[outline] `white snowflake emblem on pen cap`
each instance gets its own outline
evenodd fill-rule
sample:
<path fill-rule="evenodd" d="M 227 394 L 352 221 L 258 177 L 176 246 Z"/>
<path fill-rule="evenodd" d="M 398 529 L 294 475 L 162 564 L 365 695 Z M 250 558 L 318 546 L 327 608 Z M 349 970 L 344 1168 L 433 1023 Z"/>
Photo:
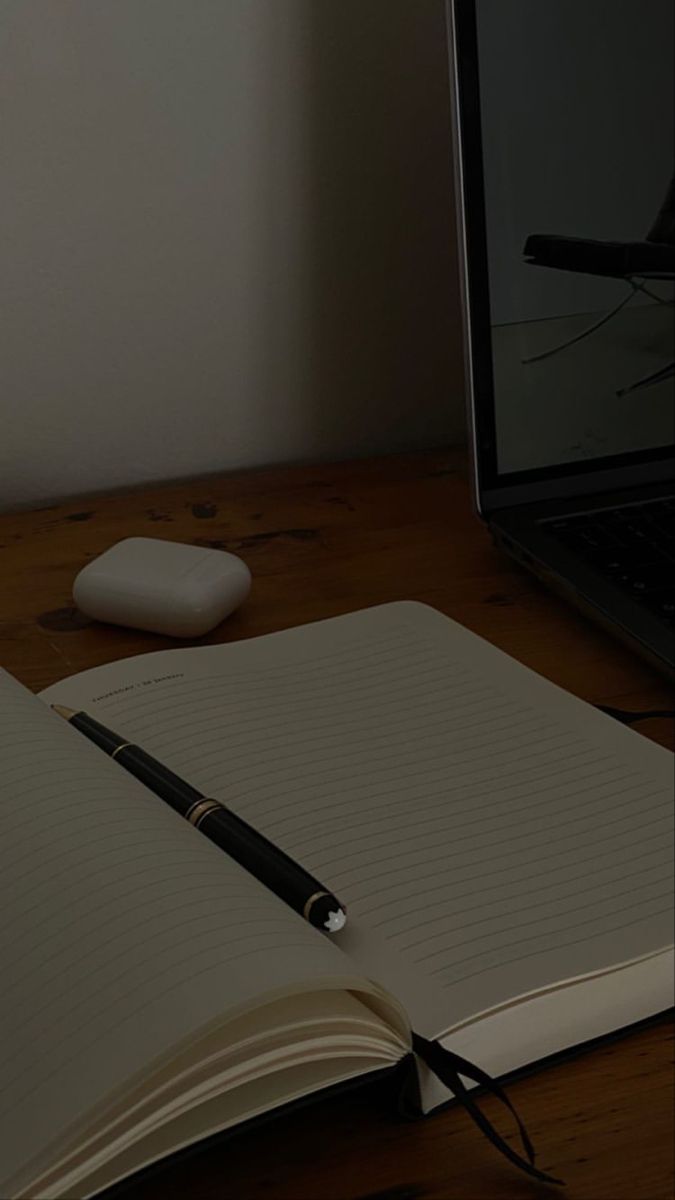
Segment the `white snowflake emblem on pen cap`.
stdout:
<path fill-rule="evenodd" d="M 342 929 L 346 922 L 346 915 L 342 909 L 338 909 L 337 911 L 329 911 L 327 920 L 324 922 L 324 926 L 329 932 L 334 933 Z"/>

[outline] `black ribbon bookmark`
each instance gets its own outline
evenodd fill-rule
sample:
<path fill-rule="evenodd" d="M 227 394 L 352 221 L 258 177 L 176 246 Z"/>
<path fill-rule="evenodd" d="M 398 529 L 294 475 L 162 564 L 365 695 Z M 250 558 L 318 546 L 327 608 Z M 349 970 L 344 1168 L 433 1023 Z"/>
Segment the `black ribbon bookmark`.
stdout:
<path fill-rule="evenodd" d="M 533 1147 L 524 1125 L 503 1088 L 483 1070 L 455 1053 L 448 1050 L 435 1041 L 430 1041 L 413 1032 L 412 1045 L 414 1051 L 463 1106 L 474 1121 L 494 1146 L 515 1165 L 540 1182 L 565 1186 L 564 1182 L 541 1171 L 534 1165 L 535 1155 Z M 526 1158 L 513 1149 L 503 1138 L 477 1105 L 462 1079 L 462 1075 L 487 1089 L 506 1105 L 516 1121 L 525 1152 Z"/>
<path fill-rule="evenodd" d="M 632 725 L 642 720 L 651 719 L 675 719 L 675 710 L 671 709 L 659 709 L 635 711 L 621 709 L 600 704 L 594 706 L 606 714 L 627 725 Z"/>

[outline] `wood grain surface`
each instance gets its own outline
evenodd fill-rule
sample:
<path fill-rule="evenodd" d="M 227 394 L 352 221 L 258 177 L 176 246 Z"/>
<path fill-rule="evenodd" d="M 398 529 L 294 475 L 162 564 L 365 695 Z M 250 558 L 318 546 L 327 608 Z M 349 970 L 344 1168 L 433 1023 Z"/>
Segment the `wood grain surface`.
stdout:
<path fill-rule="evenodd" d="M 555 597 L 496 549 L 471 509 L 463 452 L 450 451 L 248 472 L 75 501 L 37 511 L 0 515 L 0 663 L 34 692 L 76 671 L 122 657 L 177 644 L 169 639 L 90 622 L 73 610 L 70 586 L 78 570 L 115 541 L 128 536 L 150 536 L 222 548 L 242 556 L 255 580 L 250 598 L 238 613 L 196 644 L 236 640 L 392 600 L 413 598 L 433 605 L 563 687 L 588 700 L 631 709 L 672 707 L 672 692 L 658 674 Z M 126 1200 L 259 1200 L 525 1200 L 551 1195 L 556 1190 L 531 1182 L 502 1160 L 457 1107 L 422 1122 L 404 1123 L 367 1094 L 354 1093 L 287 1113 L 127 1188 Z M 565 1180 L 568 1200 L 671 1200 L 673 1192 L 673 1082 L 671 1024 L 666 1020 L 513 1083 L 509 1091 L 538 1146 L 540 1166 Z M 655 719 L 638 726 L 643 734 L 673 747 L 673 724 Z M 486 1099 L 485 1110 L 506 1130 L 499 1111 Z"/>

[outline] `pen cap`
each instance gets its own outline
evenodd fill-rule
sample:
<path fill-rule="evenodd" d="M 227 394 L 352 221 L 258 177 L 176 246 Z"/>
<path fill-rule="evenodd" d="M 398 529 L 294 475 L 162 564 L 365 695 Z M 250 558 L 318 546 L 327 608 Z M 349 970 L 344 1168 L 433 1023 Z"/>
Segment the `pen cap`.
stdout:
<path fill-rule="evenodd" d="M 78 609 L 94 619 L 176 637 L 198 637 L 210 631 L 241 604 L 250 591 L 251 575 L 245 563 L 236 556 L 223 551 L 153 538 L 131 537 L 116 543 L 82 569 L 74 580 L 73 597 Z"/>

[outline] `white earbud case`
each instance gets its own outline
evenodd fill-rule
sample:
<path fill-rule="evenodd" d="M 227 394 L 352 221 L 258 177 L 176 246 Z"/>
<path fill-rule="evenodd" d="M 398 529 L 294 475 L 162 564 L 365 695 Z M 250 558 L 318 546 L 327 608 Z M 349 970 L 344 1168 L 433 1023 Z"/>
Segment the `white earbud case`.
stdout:
<path fill-rule="evenodd" d="M 241 604 L 250 591 L 251 575 L 245 563 L 235 555 L 222 551 L 152 538 L 132 537 L 116 543 L 81 570 L 74 581 L 73 598 L 78 609 L 94 619 L 176 637 L 198 637 L 210 631 Z"/>

